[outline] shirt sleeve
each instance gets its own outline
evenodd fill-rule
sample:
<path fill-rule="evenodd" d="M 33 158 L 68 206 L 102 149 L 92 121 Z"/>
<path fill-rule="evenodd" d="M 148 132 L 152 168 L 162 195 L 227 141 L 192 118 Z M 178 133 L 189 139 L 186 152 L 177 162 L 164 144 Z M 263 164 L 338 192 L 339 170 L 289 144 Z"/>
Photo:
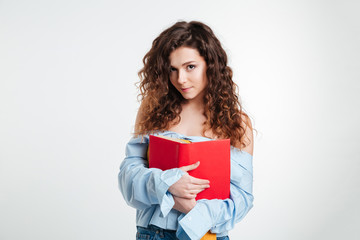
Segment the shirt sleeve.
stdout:
<path fill-rule="evenodd" d="M 231 175 L 230 198 L 225 200 L 220 200 L 216 199 L 210 200 L 199 200 L 193 209 L 187 214 L 182 214 L 179 218 L 179 224 L 177 232 L 177 237 L 180 239 L 200 239 L 209 229 L 213 233 L 220 233 L 228 231 L 234 228 L 235 223 L 239 222 L 248 212 L 252 208 L 253 204 L 252 185 L 253 181 L 252 156 L 248 153 L 237 149 L 233 149 L 231 157 Z"/>
<path fill-rule="evenodd" d="M 174 205 L 174 201 L 172 195 L 168 192 L 168 188 L 182 177 L 184 172 L 177 168 L 164 171 L 154 168 L 148 168 L 147 157 L 147 151 L 149 138 L 146 136 L 136 138 L 132 138 L 126 146 L 126 156 L 121 164 L 118 176 L 118 181 L 120 190 L 127 204 L 137 209 L 145 209 L 155 204 L 159 204 L 161 212 L 165 218 Z"/>

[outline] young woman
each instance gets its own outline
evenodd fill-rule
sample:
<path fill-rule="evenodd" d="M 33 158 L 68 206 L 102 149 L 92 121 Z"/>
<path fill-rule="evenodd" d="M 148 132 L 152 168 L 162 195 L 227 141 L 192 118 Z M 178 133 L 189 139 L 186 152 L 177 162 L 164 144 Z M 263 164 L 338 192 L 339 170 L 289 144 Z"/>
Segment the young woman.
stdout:
<path fill-rule="evenodd" d="M 135 135 L 127 145 L 125 158 L 120 167 L 119 180 L 119 187 L 127 203 L 136 209 L 137 239 L 199 239 L 209 231 L 216 234 L 217 239 L 226 240 L 230 229 L 245 216 L 252 206 L 252 168 L 253 138 L 251 122 L 243 111 L 236 92 L 236 85 L 232 80 L 232 70 L 227 64 L 227 55 L 211 29 L 202 22 L 178 22 L 161 33 L 153 42 L 152 47 L 143 59 L 144 67 L 139 73 L 140 79 L 141 104 L 135 125 Z M 231 175 L 230 198 L 225 200 L 195 200 L 196 195 L 211 185 L 208 180 L 191 177 L 187 172 L 198 167 L 199 163 L 163 171 L 153 168 L 148 168 L 147 157 L 149 134 L 162 135 L 190 140 L 194 142 L 229 138 L 231 143 Z"/>

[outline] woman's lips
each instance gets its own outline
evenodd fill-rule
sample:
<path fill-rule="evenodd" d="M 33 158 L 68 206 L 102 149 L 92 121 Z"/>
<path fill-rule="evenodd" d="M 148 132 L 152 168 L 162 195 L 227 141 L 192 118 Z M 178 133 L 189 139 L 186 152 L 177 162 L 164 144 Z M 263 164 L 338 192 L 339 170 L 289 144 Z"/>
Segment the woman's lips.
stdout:
<path fill-rule="evenodd" d="M 191 87 L 187 87 L 189 88 L 182 88 L 180 89 L 184 92 L 186 92 L 190 91 Z"/>

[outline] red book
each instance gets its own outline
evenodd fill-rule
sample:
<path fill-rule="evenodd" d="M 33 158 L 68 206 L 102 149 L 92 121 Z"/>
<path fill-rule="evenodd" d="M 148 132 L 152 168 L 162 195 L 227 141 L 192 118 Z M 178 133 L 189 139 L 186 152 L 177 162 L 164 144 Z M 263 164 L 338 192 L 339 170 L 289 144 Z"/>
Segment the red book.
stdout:
<path fill-rule="evenodd" d="M 210 188 L 205 189 L 197 195 L 196 200 L 203 199 L 227 199 L 230 195 L 230 140 L 228 139 L 204 141 L 202 142 L 192 142 L 185 140 L 172 138 L 164 136 L 156 136 L 150 135 L 149 150 L 149 168 L 158 168 L 162 170 L 167 170 L 173 168 L 177 168 L 193 164 L 200 160 L 200 167 L 188 172 L 191 176 L 198 178 L 210 180 Z"/>

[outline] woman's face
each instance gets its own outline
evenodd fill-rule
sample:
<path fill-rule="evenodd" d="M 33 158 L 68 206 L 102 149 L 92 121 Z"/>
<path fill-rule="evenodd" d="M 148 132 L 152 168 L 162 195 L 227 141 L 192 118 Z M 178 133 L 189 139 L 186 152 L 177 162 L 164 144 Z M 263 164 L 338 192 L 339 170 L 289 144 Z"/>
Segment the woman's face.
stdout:
<path fill-rule="evenodd" d="M 170 54 L 169 58 L 171 67 L 170 72 L 170 80 L 173 85 L 182 95 L 185 99 L 190 100 L 202 100 L 204 95 L 204 91 L 208 82 L 206 74 L 206 63 L 203 57 L 199 54 L 198 50 L 192 48 L 186 47 L 180 47 L 175 50 Z"/>

